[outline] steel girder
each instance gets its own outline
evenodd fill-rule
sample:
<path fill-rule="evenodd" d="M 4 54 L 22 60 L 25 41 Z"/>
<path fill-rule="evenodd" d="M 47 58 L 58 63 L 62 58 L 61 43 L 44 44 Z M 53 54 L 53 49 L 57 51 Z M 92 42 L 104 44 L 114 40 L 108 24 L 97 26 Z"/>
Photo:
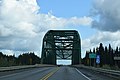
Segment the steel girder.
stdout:
<path fill-rule="evenodd" d="M 43 39 L 42 51 L 41 62 L 43 64 L 51 64 L 56 65 L 56 60 L 59 59 L 65 59 L 72 60 L 72 65 L 79 64 L 81 63 L 81 42 L 79 34 L 76 30 L 49 30 L 45 35 Z"/>

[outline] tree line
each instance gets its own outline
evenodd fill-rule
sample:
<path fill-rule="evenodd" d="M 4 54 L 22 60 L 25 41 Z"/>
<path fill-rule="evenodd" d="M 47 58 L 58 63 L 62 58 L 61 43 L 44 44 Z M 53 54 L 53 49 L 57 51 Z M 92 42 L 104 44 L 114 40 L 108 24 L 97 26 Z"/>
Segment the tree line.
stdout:
<path fill-rule="evenodd" d="M 116 47 L 116 48 L 114 51 L 110 44 L 109 44 L 108 48 L 106 45 L 105 48 L 101 42 L 99 46 L 100 47 L 93 48 L 93 50 L 90 49 L 90 51 L 86 51 L 86 55 L 85 58 L 82 59 L 82 64 L 89 66 L 95 66 L 99 65 L 99 67 L 102 67 L 106 65 L 110 67 L 115 67 L 116 66 L 120 68 L 120 60 L 115 60 L 114 57 L 120 57 L 120 47 Z M 96 58 L 90 58 L 89 55 L 90 54 L 92 53 L 100 56 L 100 62 L 98 65 L 96 62 Z"/>
<path fill-rule="evenodd" d="M 0 67 L 11 66 L 25 65 L 29 65 L 40 64 L 40 60 L 41 60 L 38 56 L 33 53 L 35 52 L 29 52 L 31 53 L 27 52 L 29 53 L 24 53 L 20 55 L 17 57 L 16 57 L 13 55 L 8 55 L 10 56 L 3 54 L 1 51 L 0 53 Z"/>

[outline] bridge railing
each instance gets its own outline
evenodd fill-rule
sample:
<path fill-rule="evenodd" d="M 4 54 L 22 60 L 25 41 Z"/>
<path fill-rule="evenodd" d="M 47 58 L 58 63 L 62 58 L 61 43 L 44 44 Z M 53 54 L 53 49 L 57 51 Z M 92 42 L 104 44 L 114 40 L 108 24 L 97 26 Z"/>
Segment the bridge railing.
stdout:
<path fill-rule="evenodd" d="M 103 69 L 103 68 L 90 67 L 82 65 L 75 65 L 75 67 L 79 68 L 83 68 L 95 71 L 103 74 L 117 79 L 120 80 L 120 71 L 114 70 Z"/>

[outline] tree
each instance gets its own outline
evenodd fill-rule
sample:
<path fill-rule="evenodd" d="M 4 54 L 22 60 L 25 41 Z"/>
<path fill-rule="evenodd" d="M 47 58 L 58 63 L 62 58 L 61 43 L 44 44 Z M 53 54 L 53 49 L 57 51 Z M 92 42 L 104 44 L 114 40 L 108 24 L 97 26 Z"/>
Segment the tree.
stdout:
<path fill-rule="evenodd" d="M 108 50 L 109 56 L 109 62 L 110 66 L 113 66 L 114 64 L 114 59 L 113 48 L 112 50 L 110 43 L 109 45 L 109 52 Z"/>
<path fill-rule="evenodd" d="M 4 55 L 1 51 L 0 53 L 0 66 L 8 66 L 21 65 L 30 65 L 39 64 L 40 62 L 40 58 L 36 55 L 33 53 L 35 52 L 31 53 L 33 52 L 27 53 L 23 53 L 23 54 L 18 56 L 18 58 L 13 55 L 8 55 L 10 56 L 6 55 Z"/>
<path fill-rule="evenodd" d="M 118 47 L 117 45 L 115 52 L 115 54 L 118 54 Z"/>
<path fill-rule="evenodd" d="M 107 46 L 105 46 L 105 58 L 104 56 L 105 64 L 107 64 L 108 66 L 109 62 L 109 56 Z"/>
<path fill-rule="evenodd" d="M 33 53 L 31 52 L 29 53 L 25 53 L 19 56 L 18 59 L 18 64 L 23 65 L 30 65 L 31 64 L 32 65 L 41 63 L 40 62 L 40 58 L 34 54 L 34 51 Z"/>
<path fill-rule="evenodd" d="M 102 67 L 104 63 L 104 48 L 102 43 L 101 42 L 99 48 L 100 60 L 100 67 Z"/>

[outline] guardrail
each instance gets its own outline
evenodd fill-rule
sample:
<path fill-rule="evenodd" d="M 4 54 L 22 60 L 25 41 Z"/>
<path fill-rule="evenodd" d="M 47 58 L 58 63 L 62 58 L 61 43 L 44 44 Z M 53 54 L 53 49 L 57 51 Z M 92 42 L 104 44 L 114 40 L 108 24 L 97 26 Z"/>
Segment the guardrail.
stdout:
<path fill-rule="evenodd" d="M 0 72 L 7 71 L 17 70 L 22 69 L 32 68 L 39 67 L 51 67 L 55 65 L 45 65 L 41 64 L 37 64 L 35 65 L 29 65 L 17 66 L 4 67 L 0 67 Z"/>
<path fill-rule="evenodd" d="M 97 72 L 104 73 L 104 75 L 106 75 L 117 79 L 120 80 L 120 71 L 112 70 L 105 69 L 93 67 L 90 67 L 82 65 L 76 65 L 73 67 L 78 67 L 87 69 L 92 70 Z"/>

